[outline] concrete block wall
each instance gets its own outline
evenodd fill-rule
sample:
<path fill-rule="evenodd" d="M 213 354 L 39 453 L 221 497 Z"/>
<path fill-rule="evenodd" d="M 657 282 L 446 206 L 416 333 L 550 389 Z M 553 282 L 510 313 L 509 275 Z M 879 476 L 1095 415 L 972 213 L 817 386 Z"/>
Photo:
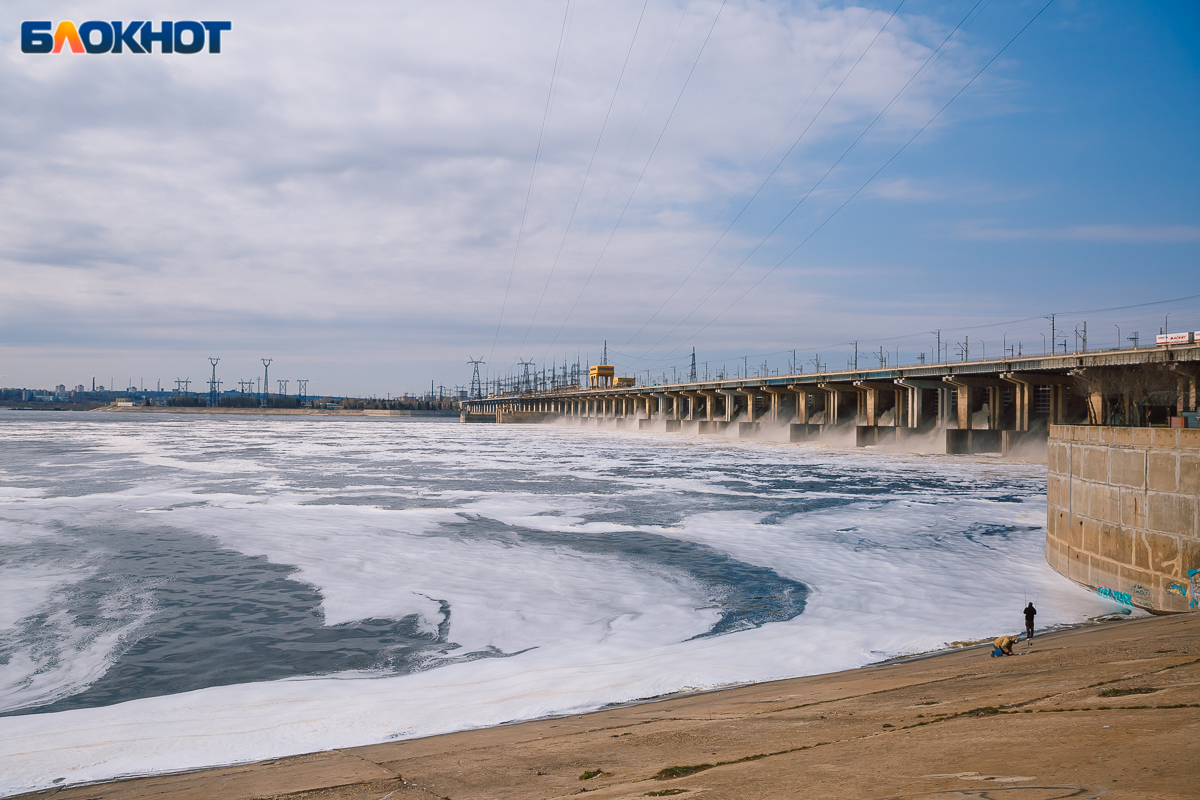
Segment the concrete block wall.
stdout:
<path fill-rule="evenodd" d="M 1156 612 L 1179 612 L 1200 610 L 1200 450 L 1200 429 L 1140 428 L 1052 425 L 1049 432 L 1048 461 L 1047 561 L 1058 573 L 1122 602 Z"/>

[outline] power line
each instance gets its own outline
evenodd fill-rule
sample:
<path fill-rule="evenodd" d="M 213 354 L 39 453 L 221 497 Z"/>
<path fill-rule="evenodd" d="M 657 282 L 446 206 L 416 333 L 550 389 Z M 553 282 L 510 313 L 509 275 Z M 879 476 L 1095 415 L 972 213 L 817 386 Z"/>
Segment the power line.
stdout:
<path fill-rule="evenodd" d="M 944 105 L 860 186 L 810 233 L 762 276 L 724 309 L 694 333 L 693 337 L 699 334 L 731 309 L 772 274 L 814 236 L 897 158 L 923 132 L 968 88 L 1047 10 L 1054 0 L 1048 0 L 1022 28 L 1008 40 L 1002 48 L 971 77 Z"/>
<path fill-rule="evenodd" d="M 693 306 L 691 310 L 657 342 L 645 352 L 649 352 L 660 345 L 685 323 L 726 284 L 783 225 L 819 187 L 882 118 L 943 50 L 953 37 L 963 29 L 968 20 L 985 0 L 978 0 L 957 25 L 912 75 L 908 80 L 885 106 L 872 120 L 838 158 L 778 222 L 750 251 L 721 281 L 717 283 L 705 297 Z M 1003 51 L 1003 49 L 990 61 L 943 107 L 942 111 L 960 94 L 988 67 Z M 918 135 L 942 113 L 940 112 L 932 118 L 895 154 L 884 164 L 884 168 Z M 806 241 L 830 219 L 835 216 L 840 207 L 803 241 Z M 725 313 L 724 311 L 700 329 L 697 334 Z M 866 182 L 868 183 L 883 170 L 883 166 Z M 851 198 L 858 194 L 866 184 L 862 185 Z M 798 246 L 792 250 L 793 254 L 800 247 Z M 775 270 L 778 265 L 766 274 L 769 274 Z M 731 304 L 726 310 L 733 308 Z"/>
<path fill-rule="evenodd" d="M 647 109 L 656 92 L 668 59 L 678 37 L 684 21 L 687 17 L 692 1 L 688 0 L 673 33 L 670 41 L 664 51 L 649 92 L 644 100 L 616 167 L 613 172 L 586 234 L 578 249 L 572 262 L 572 266 L 578 262 L 588 241 L 590 241 L 608 199 L 625 163 L 634 140 L 640 128 Z M 551 344 L 547 348 L 543 358 L 553 346 L 566 324 L 565 319 Z"/>
<path fill-rule="evenodd" d="M 805 127 L 733 219 L 691 270 L 624 346 L 630 345 L 658 315 L 702 265 L 739 220 L 822 114 L 895 17 L 906 0 L 901 0 L 880 29 Z M 870 13 L 846 44 L 789 122 L 783 129 L 751 173 L 753 175 L 782 136 L 800 114 L 837 63 L 869 19 Z M 729 208 L 737 194 L 735 193 L 720 214 Z M 706 236 L 711 228 L 711 224 L 699 238 Z"/>
<path fill-rule="evenodd" d="M 649 0 L 645 0 L 627 51 L 595 145 L 587 166 L 583 180 L 573 206 L 565 229 L 540 297 L 536 306 L 520 348 L 523 349 L 537 317 L 551 282 L 592 170 L 593 165 L 610 118 L 631 55 L 638 36 Z"/>
<path fill-rule="evenodd" d="M 537 144 L 533 166 L 513 255 L 501 310 L 489 357 L 491 360 L 501 327 L 525 226 L 546 129 L 551 107 L 551 103 L 563 57 L 570 9 L 572 0 L 567 0 L 553 70 Z"/>
<path fill-rule="evenodd" d="M 1196 300 L 1200 300 L 1200 294 L 1111 307 L 1040 313 L 1020 318 L 1001 320 L 975 325 L 951 327 L 941 327 L 941 334 L 977 331 L 992 328 L 1010 327 L 1047 318 L 1048 313 L 1058 317 L 1072 317 L 1118 311 L 1124 311 Z M 899 342 L 933 333 L 922 329 L 887 337 L 872 338 L 874 342 L 886 343 Z M 756 358 L 792 354 L 792 349 L 748 353 L 747 357 Z M 662 364 L 681 363 L 689 356 L 685 354 L 672 361 L 665 357 L 651 364 L 649 368 L 658 369 Z M 841 340 L 807 345 L 817 349 L 833 348 L 846 343 Z M 633 355 L 613 350 L 609 350 L 632 360 L 645 360 Z"/>
<path fill-rule="evenodd" d="M 585 282 L 553 340 L 547 348 L 547 352 L 552 348 L 580 301 L 614 237 L 651 161 L 656 153 L 664 135 L 700 60 L 726 4 L 727 0 L 723 0 L 681 88 L 644 165 L 610 233 Z"/>

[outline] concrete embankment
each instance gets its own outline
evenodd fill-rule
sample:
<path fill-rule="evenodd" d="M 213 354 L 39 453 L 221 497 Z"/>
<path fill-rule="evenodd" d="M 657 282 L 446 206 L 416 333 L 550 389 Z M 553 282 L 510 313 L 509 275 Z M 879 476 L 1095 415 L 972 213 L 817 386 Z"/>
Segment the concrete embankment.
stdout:
<path fill-rule="evenodd" d="M 245 800 L 286 797 L 327 800 L 549 798 L 580 794 L 612 800 L 676 795 L 717 799 L 765 798 L 950 800 L 965 797 L 1023 800 L 1110 798 L 1180 800 L 1200 795 L 1195 755 L 1200 733 L 1200 614 L 1189 614 L 1109 623 L 1038 636 L 1031 651 L 1019 643 L 1016 657 L 992 659 L 984 647 L 846 672 L 773 682 L 622 707 L 577 717 L 552 719 L 183 774 L 48 791 L 26 796 L 81 800 L 159 798 Z"/>
<path fill-rule="evenodd" d="M 1050 426 L 1047 498 L 1047 562 L 1060 573 L 1118 601 L 1158 612 L 1197 611 L 1200 592 L 1200 429 L 1107 427 L 1103 426 Z"/>

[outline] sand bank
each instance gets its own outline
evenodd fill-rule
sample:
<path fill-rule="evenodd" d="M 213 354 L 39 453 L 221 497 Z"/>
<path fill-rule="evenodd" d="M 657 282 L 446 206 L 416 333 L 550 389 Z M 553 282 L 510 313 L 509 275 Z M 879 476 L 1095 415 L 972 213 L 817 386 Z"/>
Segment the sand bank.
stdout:
<path fill-rule="evenodd" d="M 1062 798 L 1196 798 L 1200 789 L 1200 613 L 1108 623 L 1036 637 L 1029 653 L 1021 642 L 1014 657 L 995 659 L 979 648 L 905 662 L 673 698 L 594 713 L 168 776 L 159 776 L 24 795 L 59 800 L 169 798 L 376 800 L 506 798 L 554 798 L 583 793 L 598 799 L 676 796 L 683 798 L 885 798 L 1035 800 Z"/>

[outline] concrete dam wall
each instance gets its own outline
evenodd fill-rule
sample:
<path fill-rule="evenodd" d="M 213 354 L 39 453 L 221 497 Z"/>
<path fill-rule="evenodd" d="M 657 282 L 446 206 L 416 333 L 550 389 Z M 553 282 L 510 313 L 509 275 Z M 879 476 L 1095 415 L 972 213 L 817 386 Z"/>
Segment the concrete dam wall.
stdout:
<path fill-rule="evenodd" d="M 1200 429 L 1050 425 L 1048 455 L 1047 562 L 1058 572 L 1115 600 L 1158 613 L 1200 611 Z"/>

